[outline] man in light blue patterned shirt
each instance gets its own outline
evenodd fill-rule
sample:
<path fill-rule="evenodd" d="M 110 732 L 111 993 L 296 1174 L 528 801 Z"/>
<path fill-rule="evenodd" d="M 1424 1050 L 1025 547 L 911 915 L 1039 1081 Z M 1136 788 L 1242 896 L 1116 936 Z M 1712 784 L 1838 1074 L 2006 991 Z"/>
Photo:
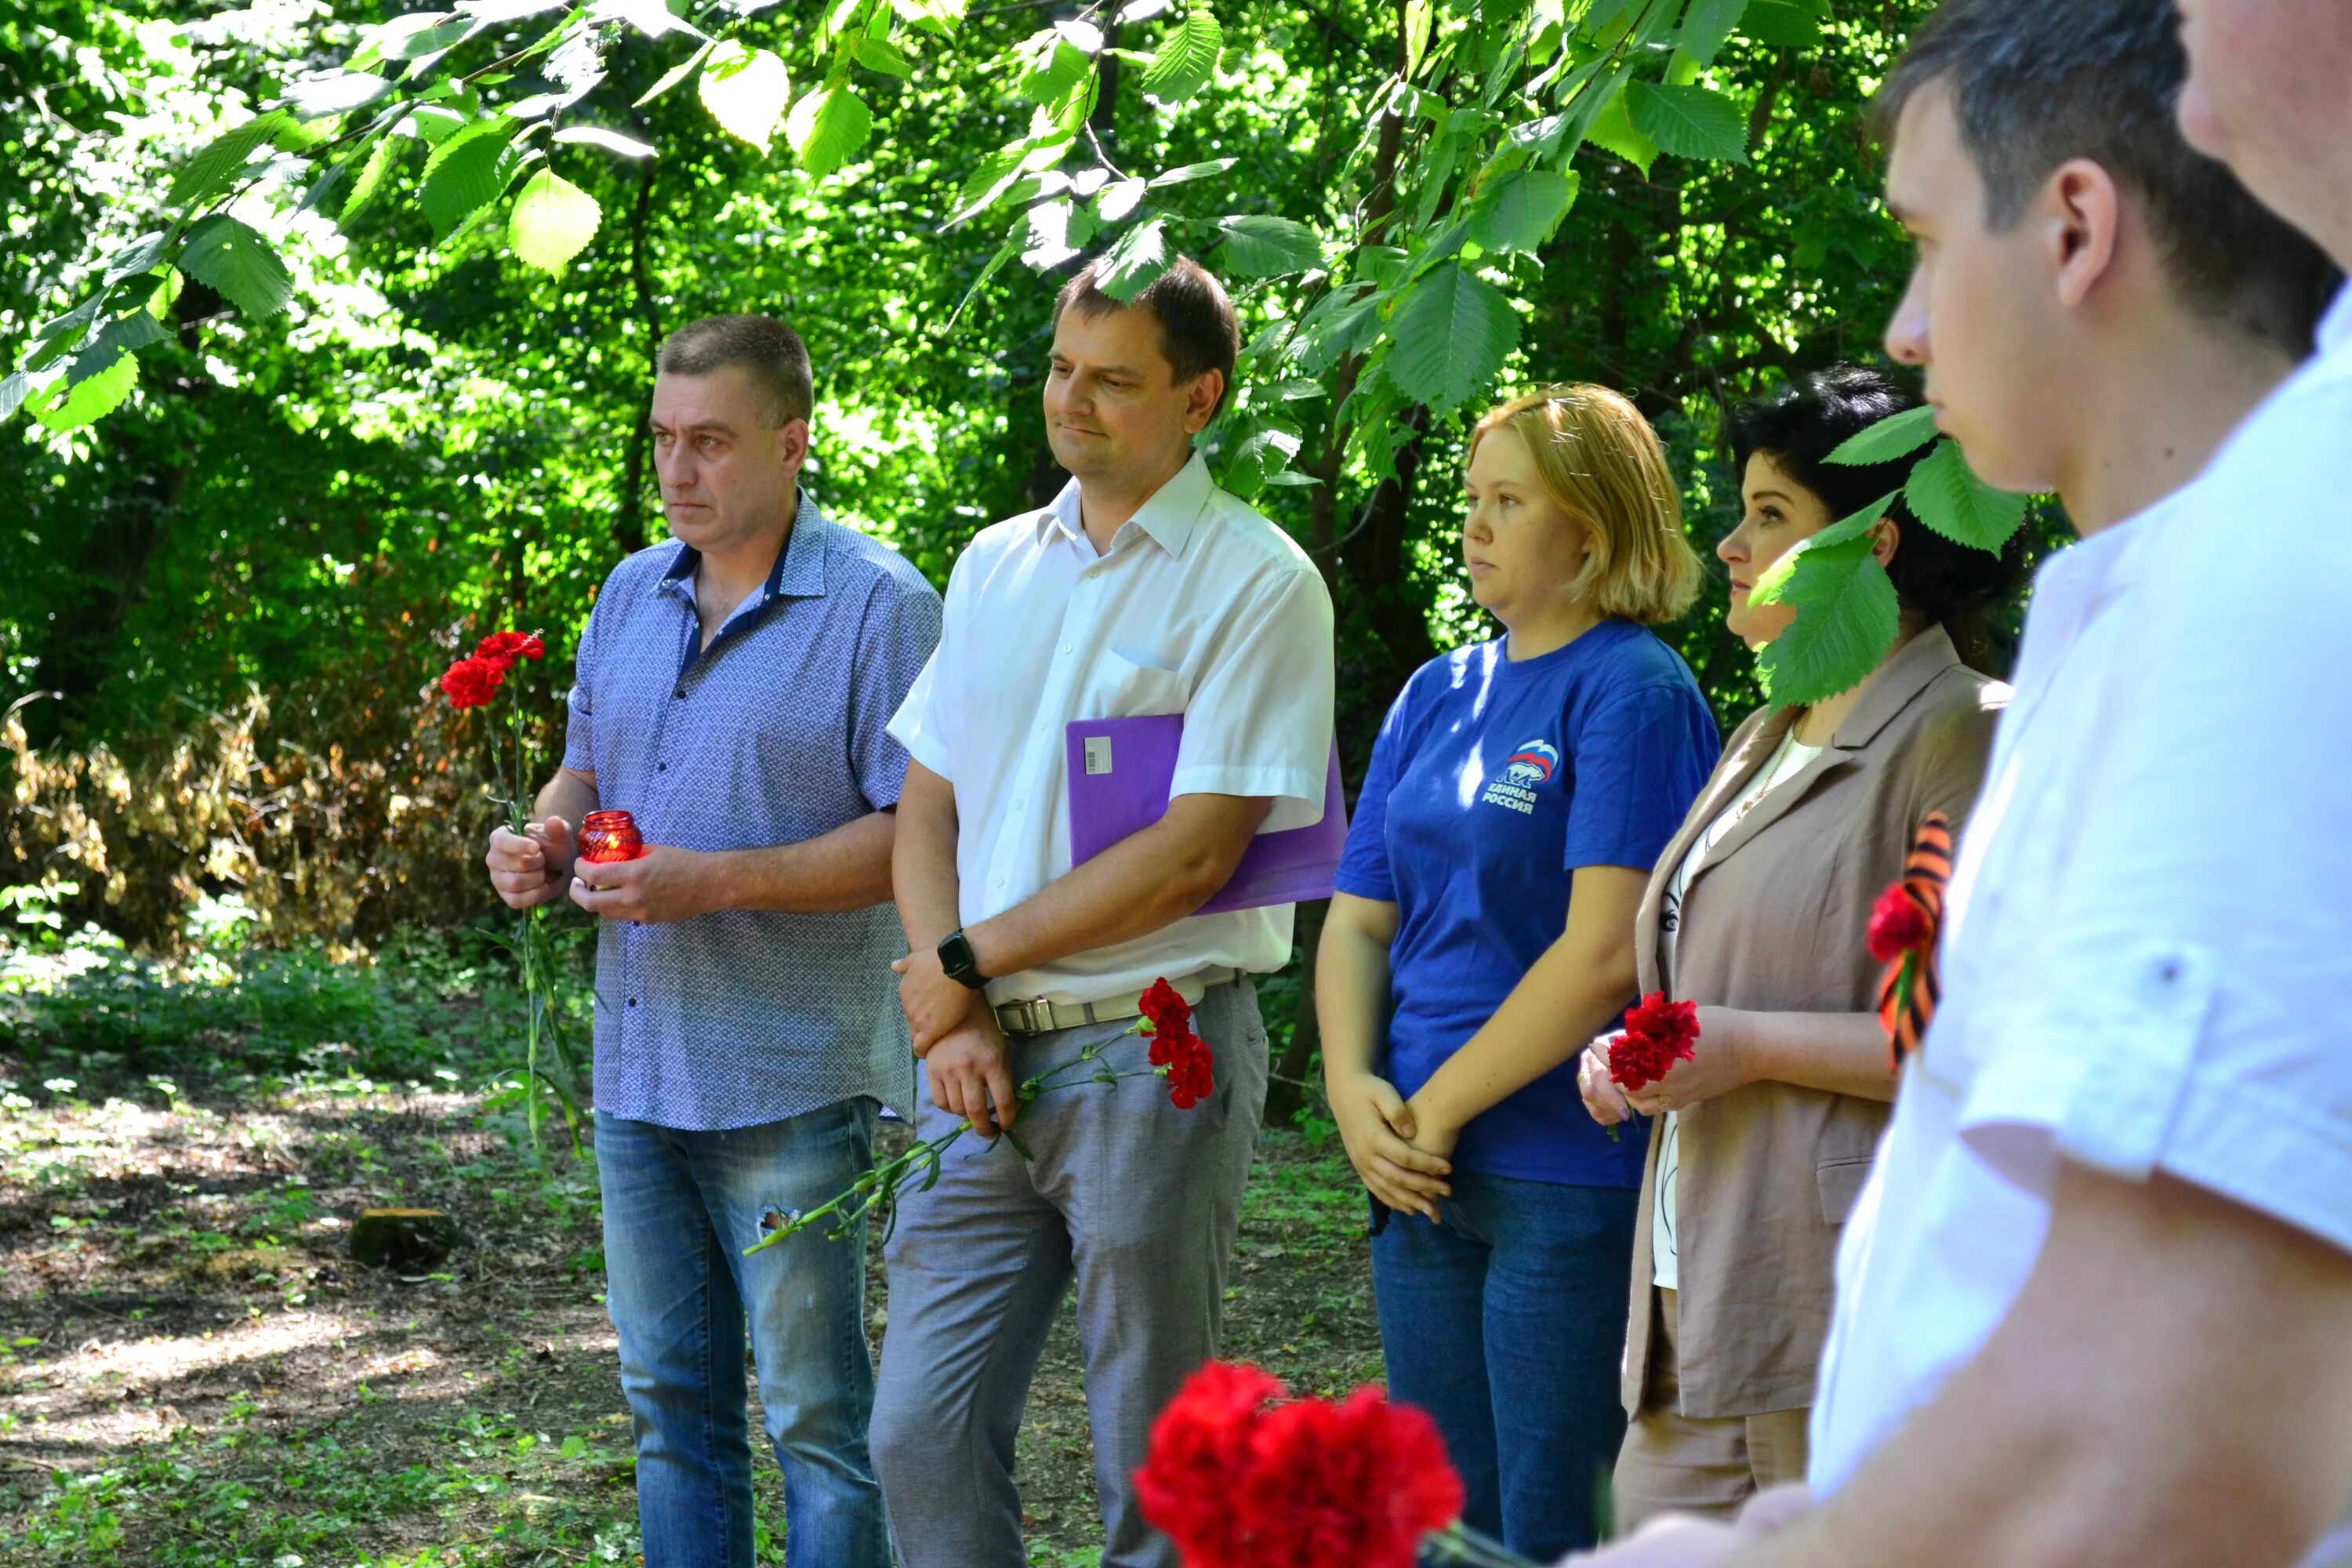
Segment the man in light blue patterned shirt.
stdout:
<path fill-rule="evenodd" d="M 656 468 L 673 540 L 630 555 L 607 578 L 580 643 L 563 766 L 539 795 L 530 835 L 495 834 L 487 858 L 501 897 L 519 909 L 565 896 L 601 917 L 593 1078 L 610 1302 L 635 1432 L 640 1515 L 647 1568 L 751 1568 L 753 1546 L 751 1459 L 740 1355 L 748 1321 L 769 1436 L 784 1475 L 791 1568 L 888 1568 L 882 1510 L 866 1447 L 874 1379 L 862 1327 L 863 1244 L 782 1247 L 745 1258 L 769 1205 L 813 1208 L 868 1169 L 877 1102 L 909 1107 L 913 1057 L 888 965 L 906 947 L 888 892 L 895 808 L 908 757 L 886 727 L 940 637 L 940 597 L 901 556 L 824 516 L 797 480 L 809 449 L 813 386 L 806 349 L 786 325 L 765 317 L 731 315 L 689 323 L 661 347 L 652 416 Z M 624 864 L 574 864 L 575 823 L 597 807 L 631 811 L 649 850 Z"/>

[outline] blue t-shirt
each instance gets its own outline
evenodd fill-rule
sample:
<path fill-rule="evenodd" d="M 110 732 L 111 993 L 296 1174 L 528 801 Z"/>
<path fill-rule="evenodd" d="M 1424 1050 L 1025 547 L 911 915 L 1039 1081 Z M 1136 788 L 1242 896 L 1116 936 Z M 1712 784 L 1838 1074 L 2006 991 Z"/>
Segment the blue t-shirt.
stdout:
<path fill-rule="evenodd" d="M 1391 707 L 1376 742 L 1336 880 L 1339 891 L 1399 905 L 1399 927 L 1391 950 L 1388 1078 L 1409 1097 L 1485 1023 L 1563 929 L 1574 869 L 1595 865 L 1651 868 L 1709 775 L 1721 746 L 1717 725 L 1686 664 L 1652 633 L 1630 621 L 1607 620 L 1550 654 L 1513 663 L 1501 638 L 1440 656 L 1416 672 Z M 1452 1157 L 1458 1167 L 1509 1177 L 1591 1186 L 1638 1187 L 1648 1142 L 1638 1122 L 1614 1143 L 1582 1107 L 1572 1058 L 1472 1121 Z"/>

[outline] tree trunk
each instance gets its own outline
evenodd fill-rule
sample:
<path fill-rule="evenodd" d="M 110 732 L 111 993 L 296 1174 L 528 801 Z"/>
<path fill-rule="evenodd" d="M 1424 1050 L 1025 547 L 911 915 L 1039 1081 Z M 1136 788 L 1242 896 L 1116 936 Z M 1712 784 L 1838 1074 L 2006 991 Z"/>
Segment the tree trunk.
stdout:
<path fill-rule="evenodd" d="M 1265 1122 L 1271 1127 L 1291 1124 L 1301 1106 L 1306 1103 L 1320 1041 L 1319 1018 L 1315 1001 L 1319 939 L 1329 900 L 1318 900 L 1297 906 L 1297 937 L 1301 946 L 1300 992 L 1295 1010 L 1292 1035 L 1280 1058 L 1274 1063 L 1265 1103 Z"/>

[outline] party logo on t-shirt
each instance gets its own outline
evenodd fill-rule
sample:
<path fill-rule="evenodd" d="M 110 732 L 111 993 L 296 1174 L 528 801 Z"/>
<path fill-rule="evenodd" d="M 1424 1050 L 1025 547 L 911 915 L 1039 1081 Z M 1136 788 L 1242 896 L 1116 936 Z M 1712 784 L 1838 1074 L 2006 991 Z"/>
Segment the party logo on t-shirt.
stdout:
<path fill-rule="evenodd" d="M 1489 783 L 1482 797 L 1483 801 L 1527 815 L 1532 815 L 1537 802 L 1537 789 L 1549 779 L 1560 761 L 1559 750 L 1539 739 L 1520 745 L 1507 761 L 1502 773 Z"/>

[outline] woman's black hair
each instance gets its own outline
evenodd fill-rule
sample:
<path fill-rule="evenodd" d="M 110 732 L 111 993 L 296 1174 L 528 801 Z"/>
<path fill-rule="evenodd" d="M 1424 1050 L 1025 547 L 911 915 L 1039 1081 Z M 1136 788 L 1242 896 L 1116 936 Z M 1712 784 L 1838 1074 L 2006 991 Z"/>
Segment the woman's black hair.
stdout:
<path fill-rule="evenodd" d="M 1933 448 L 1927 446 L 1891 462 L 1863 466 L 1832 465 L 1826 457 L 1844 440 L 1887 416 L 1919 405 L 1921 399 L 1882 372 L 1843 363 L 1805 376 L 1774 397 L 1732 408 L 1724 425 L 1738 476 L 1744 477 L 1749 458 L 1760 453 L 1823 502 L 1832 521 L 1850 516 L 1891 491 L 1900 491 L 1916 462 Z M 1900 529 L 1900 542 L 1887 570 L 1904 608 L 1946 628 L 1963 661 L 1985 673 L 1998 673 L 1987 613 L 2015 589 L 2024 574 L 2025 543 L 2021 528 L 1998 553 L 1957 543 L 1919 523 L 1899 497 L 1886 514 Z"/>

